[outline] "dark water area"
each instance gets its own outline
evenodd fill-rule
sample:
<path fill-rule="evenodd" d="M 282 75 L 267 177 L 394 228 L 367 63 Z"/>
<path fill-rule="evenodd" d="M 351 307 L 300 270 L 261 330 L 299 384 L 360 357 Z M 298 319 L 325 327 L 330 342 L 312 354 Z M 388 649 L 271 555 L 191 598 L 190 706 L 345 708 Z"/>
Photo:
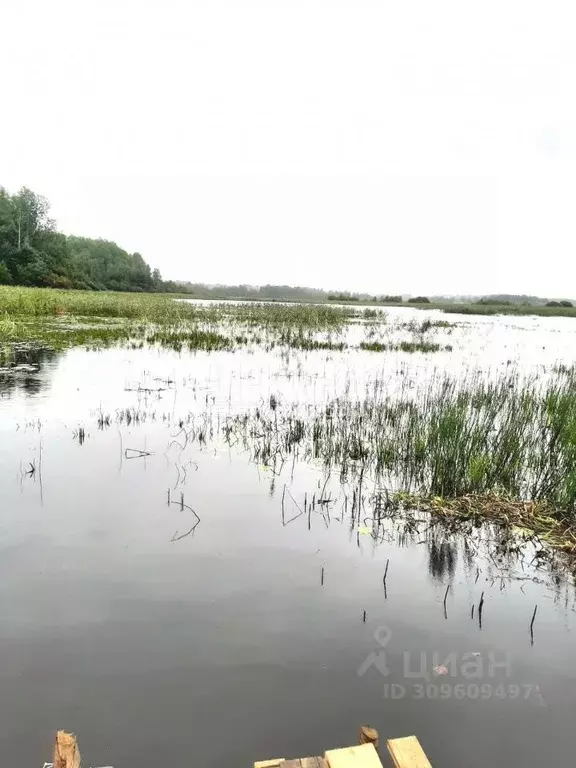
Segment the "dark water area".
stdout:
<path fill-rule="evenodd" d="M 260 759 L 303 756 L 355 743 L 360 724 L 376 726 L 384 739 L 417 734 L 433 765 L 448 767 L 506 765 L 540 768 L 544 762 L 571 763 L 576 699 L 575 603 L 571 581 L 532 568 L 528 562 L 497 562 L 481 544 L 471 554 L 465 538 L 407 533 L 399 521 L 390 521 L 387 538 L 376 543 L 363 527 L 352 527 L 341 502 L 302 515 L 303 500 L 324 488 L 325 478 L 319 466 L 286 466 L 278 476 L 251 461 L 244 451 L 217 440 L 184 444 L 178 428 L 178 414 L 203 411 L 208 404 L 224 416 L 276 391 L 316 400 L 340 385 L 333 363 L 311 355 L 308 363 L 323 375 L 306 377 L 296 360 L 288 373 L 285 361 L 257 355 L 220 353 L 187 355 L 150 350 L 97 352 L 76 350 L 17 361 L 32 368 L 0 374 L 0 740 L 6 765 L 41 766 L 49 757 L 55 729 L 76 731 L 86 765 L 120 768 L 155 768 L 159 765 L 247 766 Z M 142 416 L 128 423 L 122 415 L 127 407 Z M 538 608 L 532 643 L 529 627 L 535 604 Z M 98 428 L 102 414 L 110 415 L 109 426 Z M 477 607 L 484 591 L 481 628 Z M 338 479 L 329 485 L 336 499 Z"/>

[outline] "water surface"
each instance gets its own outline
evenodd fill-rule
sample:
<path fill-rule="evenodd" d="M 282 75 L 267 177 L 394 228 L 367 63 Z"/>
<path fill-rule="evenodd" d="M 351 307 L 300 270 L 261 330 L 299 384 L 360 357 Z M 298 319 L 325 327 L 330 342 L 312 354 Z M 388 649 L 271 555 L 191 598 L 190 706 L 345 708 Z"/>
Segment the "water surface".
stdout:
<path fill-rule="evenodd" d="M 568 763 L 576 705 L 576 667 L 574 595 L 570 580 L 518 561 L 499 561 L 480 543 L 472 556 L 465 540 L 426 534 L 408 535 L 400 521 L 390 521 L 382 542 L 351 525 L 337 479 L 326 479 L 320 466 L 284 466 L 279 477 L 215 435 L 204 443 L 184 440 L 178 420 L 210 412 L 214 423 L 275 396 L 304 404 L 320 403 L 345 391 L 362 398 L 367 381 L 401 372 L 417 381 L 447 368 L 518 369 L 543 376 L 554 364 L 574 362 L 576 321 L 564 318 L 450 317 L 453 353 L 376 355 L 357 351 L 300 353 L 249 349 L 238 352 L 183 354 L 158 349 L 50 352 L 16 361 L 27 368 L 0 374 L 0 736 L 6 763 L 40 767 L 49 756 L 55 729 L 76 731 L 87 765 L 150 768 L 160 765 L 247 766 L 260 759 L 318 754 L 326 748 L 355 743 L 359 724 L 372 724 L 385 739 L 417 733 L 433 765 L 445 767 L 503 765 L 541 766 L 545 762 Z M 302 515 L 304 500 L 325 493 L 339 500 Z M 471 659 L 483 667 L 476 677 L 462 674 Z M 536 603 L 538 610 L 532 642 L 528 626 Z M 482 591 L 485 596 L 481 628 L 476 613 Z M 432 669 L 448 659 L 446 675 Z M 362 337 L 365 328 L 353 326 L 348 333 Z M 507 664 L 491 671 L 490 658 Z M 388 322 L 408 316 L 396 309 Z M 407 677 L 422 669 L 428 677 Z M 98 428 L 104 414 L 110 425 Z"/>

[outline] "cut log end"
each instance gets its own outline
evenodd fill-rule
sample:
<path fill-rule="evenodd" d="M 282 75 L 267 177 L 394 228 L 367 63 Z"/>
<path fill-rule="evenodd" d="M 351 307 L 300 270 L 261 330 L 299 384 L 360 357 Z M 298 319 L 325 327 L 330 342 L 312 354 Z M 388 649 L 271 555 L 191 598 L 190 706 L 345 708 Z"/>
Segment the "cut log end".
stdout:
<path fill-rule="evenodd" d="M 379 739 L 379 735 L 377 730 L 369 726 L 361 726 L 359 734 L 359 744 L 372 743 L 376 747 L 378 747 Z"/>
<path fill-rule="evenodd" d="M 53 768 L 80 768 L 80 754 L 76 738 L 73 734 L 67 733 L 63 731 L 58 731 L 55 740 L 53 756 Z"/>

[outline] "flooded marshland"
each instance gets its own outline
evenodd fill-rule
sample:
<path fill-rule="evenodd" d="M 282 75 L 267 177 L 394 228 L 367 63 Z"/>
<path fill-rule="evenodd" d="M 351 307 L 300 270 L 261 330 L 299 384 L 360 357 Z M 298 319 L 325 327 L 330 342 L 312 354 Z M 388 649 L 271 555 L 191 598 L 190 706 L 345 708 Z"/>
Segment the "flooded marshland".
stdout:
<path fill-rule="evenodd" d="M 386 739 L 416 733 L 432 763 L 439 766 L 541 765 L 544 760 L 568 761 L 576 703 L 575 610 L 569 510 L 573 502 L 573 366 L 576 362 L 576 319 L 557 317 L 473 317 L 405 309 L 374 310 L 325 308 L 312 318 L 286 308 L 196 306 L 191 319 L 119 321 L 57 312 L 45 329 L 18 318 L 0 357 L 0 628 L 1 740 L 6 758 L 20 765 L 43 765 L 56 727 L 77 732 L 87 765 L 150 768 L 160 763 L 250 766 L 253 760 L 320 753 L 325 748 L 354 743 L 359 724 L 373 724 Z M 536 505 L 537 531 L 524 523 L 514 504 Z M 561 508 L 562 530 L 546 522 Z M 468 513 L 448 514 L 455 498 Z"/>

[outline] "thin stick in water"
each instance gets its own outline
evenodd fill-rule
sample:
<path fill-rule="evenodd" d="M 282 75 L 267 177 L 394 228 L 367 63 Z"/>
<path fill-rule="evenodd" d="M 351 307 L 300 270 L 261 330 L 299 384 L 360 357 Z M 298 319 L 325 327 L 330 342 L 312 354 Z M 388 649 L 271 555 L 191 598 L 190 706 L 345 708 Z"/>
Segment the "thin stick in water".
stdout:
<path fill-rule="evenodd" d="M 325 585 L 324 584 L 324 568 L 322 565 L 321 572 L 321 586 Z"/>
<path fill-rule="evenodd" d="M 386 584 L 387 575 L 388 571 L 389 563 L 389 559 L 387 559 L 387 561 L 383 578 L 383 583 Z"/>
<path fill-rule="evenodd" d="M 538 606 L 536 603 L 534 610 L 531 621 L 530 626 L 531 644 L 533 645 L 534 642 L 533 627 L 537 612 Z"/>
<path fill-rule="evenodd" d="M 479 626 L 482 627 L 482 618 L 484 599 L 484 591 L 483 591 L 479 602 L 478 611 Z"/>

